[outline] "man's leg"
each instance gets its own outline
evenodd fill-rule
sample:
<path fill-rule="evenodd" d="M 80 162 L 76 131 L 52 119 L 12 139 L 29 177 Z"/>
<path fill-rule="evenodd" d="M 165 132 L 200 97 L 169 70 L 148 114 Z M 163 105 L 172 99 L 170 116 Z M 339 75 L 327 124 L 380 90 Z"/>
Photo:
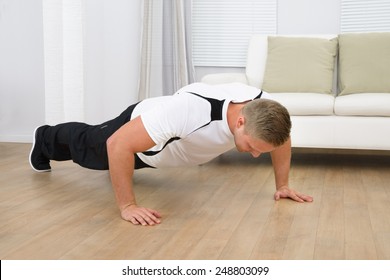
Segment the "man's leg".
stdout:
<path fill-rule="evenodd" d="M 62 161 L 67 160 L 72 160 L 82 166 L 87 168 L 99 170 L 108 170 L 108 162 L 106 142 L 109 137 L 124 124 L 130 120 L 132 112 L 136 104 L 126 109 L 121 115 L 114 119 L 99 125 L 90 125 L 83 123 L 73 122 L 65 123 L 54 126 L 42 126 L 35 130 L 34 143 L 30 155 L 30 164 L 35 171 L 42 172 L 51 170 L 50 164 L 50 160 Z"/>
<path fill-rule="evenodd" d="M 39 172 L 50 171 L 50 160 L 61 161 L 71 160 L 86 168 L 102 170 L 108 169 L 107 156 L 105 145 L 106 141 L 110 135 L 105 129 L 97 126 L 92 126 L 84 123 L 70 122 L 52 126 L 42 126 L 36 129 L 35 134 L 35 141 L 30 156 L 30 162 L 33 169 Z"/>

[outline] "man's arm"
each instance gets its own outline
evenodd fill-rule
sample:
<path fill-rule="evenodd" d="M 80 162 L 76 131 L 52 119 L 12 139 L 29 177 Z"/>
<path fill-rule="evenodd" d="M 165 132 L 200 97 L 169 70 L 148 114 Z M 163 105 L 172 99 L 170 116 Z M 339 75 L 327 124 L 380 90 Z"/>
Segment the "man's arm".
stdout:
<path fill-rule="evenodd" d="M 299 193 L 289 188 L 289 176 L 291 157 L 291 139 L 289 138 L 287 142 L 273 151 L 271 152 L 271 156 L 274 169 L 275 177 L 276 191 L 274 196 L 275 200 L 279 200 L 281 198 L 290 198 L 296 201 L 301 202 L 313 202 L 313 197 Z"/>
<path fill-rule="evenodd" d="M 109 169 L 111 180 L 117 203 L 120 209 L 122 218 L 134 224 L 148 225 L 152 225 L 160 223 L 161 214 L 156 211 L 151 209 L 140 207 L 137 204 L 133 189 L 134 155 L 135 153 L 145 151 L 154 146 L 155 144 L 147 132 L 140 117 L 138 117 L 123 126 L 110 137 L 107 141 L 107 148 L 109 163 Z"/>

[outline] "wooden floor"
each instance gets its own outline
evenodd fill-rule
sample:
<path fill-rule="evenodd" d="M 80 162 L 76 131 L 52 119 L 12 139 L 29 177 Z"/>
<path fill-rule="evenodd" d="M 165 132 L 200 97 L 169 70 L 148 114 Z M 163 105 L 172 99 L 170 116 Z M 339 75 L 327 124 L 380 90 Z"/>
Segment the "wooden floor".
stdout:
<path fill-rule="evenodd" d="M 29 144 L 0 143 L 0 259 L 390 259 L 390 155 L 373 154 L 342 154 L 294 152 L 290 182 L 292 187 L 314 196 L 315 202 L 302 204 L 287 200 L 273 201 L 274 181 L 272 166 L 267 155 L 254 160 L 247 155 L 231 152 L 201 167 L 158 170 L 140 170 L 135 173 L 135 189 L 139 204 L 163 212 L 163 224 L 153 227 L 134 226 L 122 220 L 116 207 L 107 172 L 86 170 L 70 162 L 53 162 L 51 173 L 38 174 L 32 171 L 27 160 L 30 148 Z"/>

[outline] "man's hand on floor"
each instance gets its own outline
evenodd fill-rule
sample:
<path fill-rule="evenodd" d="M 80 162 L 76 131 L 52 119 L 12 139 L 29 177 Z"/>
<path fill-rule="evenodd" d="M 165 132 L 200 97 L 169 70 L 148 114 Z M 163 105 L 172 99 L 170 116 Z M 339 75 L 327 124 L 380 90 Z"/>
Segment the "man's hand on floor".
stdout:
<path fill-rule="evenodd" d="M 125 220 L 130 222 L 135 225 L 143 225 L 143 226 L 160 224 L 161 222 L 160 218 L 162 217 L 160 213 L 152 209 L 137 206 L 137 205 L 133 204 L 128 206 L 121 210 L 121 217 Z"/>

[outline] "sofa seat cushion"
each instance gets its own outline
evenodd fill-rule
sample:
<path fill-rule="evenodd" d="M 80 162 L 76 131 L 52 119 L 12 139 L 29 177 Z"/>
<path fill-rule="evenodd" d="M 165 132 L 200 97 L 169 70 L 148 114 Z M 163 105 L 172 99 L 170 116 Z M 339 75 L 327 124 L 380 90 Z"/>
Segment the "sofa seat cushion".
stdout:
<path fill-rule="evenodd" d="M 291 115 L 299 116 L 310 115 L 333 115 L 334 99 L 335 99 L 333 95 L 317 93 L 271 93 L 274 100 L 277 101 L 286 107 Z"/>
<path fill-rule="evenodd" d="M 336 115 L 353 116 L 390 116 L 390 93 L 361 93 L 357 94 L 354 94 L 339 96 L 335 99 L 335 106 L 334 110 Z"/>

